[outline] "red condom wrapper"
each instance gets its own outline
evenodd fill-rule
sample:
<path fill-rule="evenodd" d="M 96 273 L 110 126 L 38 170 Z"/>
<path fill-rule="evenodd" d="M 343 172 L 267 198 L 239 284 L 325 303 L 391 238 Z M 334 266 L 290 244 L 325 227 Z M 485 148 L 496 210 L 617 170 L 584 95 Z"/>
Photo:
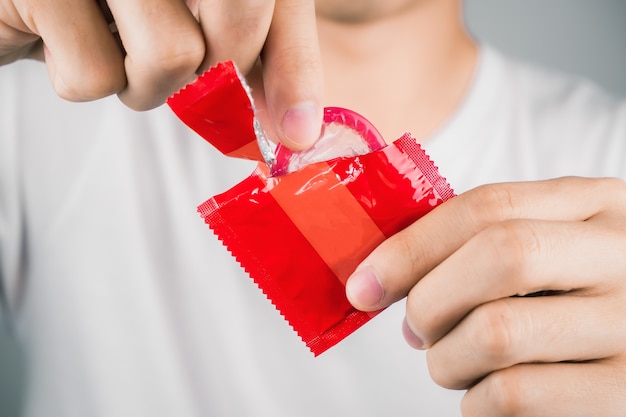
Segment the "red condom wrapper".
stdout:
<path fill-rule="evenodd" d="M 259 128 L 248 86 L 231 62 L 218 64 L 169 99 L 168 103 L 181 120 L 226 155 L 259 160 L 259 165 L 251 175 L 227 191 L 211 198 L 198 207 L 199 214 L 316 356 L 333 346 L 380 312 L 359 312 L 347 301 L 344 283 L 361 261 L 381 242 L 412 223 L 455 194 L 414 138 L 407 134 L 386 146 L 372 125 L 356 113 L 344 109 L 330 108 L 325 109 L 324 130 L 336 129 L 338 125 L 347 131 L 356 132 L 368 149 L 348 149 L 348 156 L 339 156 L 320 161 L 319 154 L 310 158 L 302 154 L 277 147 L 268 168 L 259 149 Z M 343 152 L 341 143 L 328 147 Z M 321 152 L 322 157 L 333 154 Z"/>

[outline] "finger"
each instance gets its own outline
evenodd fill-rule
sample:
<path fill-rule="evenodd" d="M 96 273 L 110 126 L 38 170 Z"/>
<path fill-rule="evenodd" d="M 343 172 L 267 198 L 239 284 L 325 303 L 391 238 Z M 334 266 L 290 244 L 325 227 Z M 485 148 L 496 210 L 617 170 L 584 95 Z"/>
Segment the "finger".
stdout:
<path fill-rule="evenodd" d="M 593 222 L 563 222 L 520 220 L 511 220 L 493 225 L 482 231 L 425 276 L 409 293 L 406 304 L 408 326 L 424 343 L 424 347 L 430 346 L 450 330 L 467 314 L 476 307 L 488 302 L 515 295 L 526 295 L 546 290 L 557 291 L 584 290 L 589 293 L 607 292 L 613 288 L 600 288 L 599 283 L 620 281 L 626 266 L 626 258 L 622 255 L 626 245 L 625 238 L 602 225 L 597 225 Z"/>
<path fill-rule="evenodd" d="M 98 5 L 109 27 L 110 32 L 112 33 L 117 44 L 124 57 L 126 55 L 115 21 L 111 11 L 108 5 L 106 0 L 97 0 Z"/>
<path fill-rule="evenodd" d="M 618 348 L 626 344 L 625 326 L 623 322 L 626 309 L 619 300 L 605 300 L 606 297 L 584 297 L 572 295 L 558 295 L 545 297 L 521 298 L 508 298 L 484 304 L 474 310 L 454 329 L 430 348 L 427 355 L 430 373 L 434 381 L 444 387 L 454 389 L 466 388 L 487 374 L 519 364 L 535 362 L 587 361 L 608 358 L 620 353 Z"/>
<path fill-rule="evenodd" d="M 199 18 L 207 47 L 207 53 L 200 69 L 206 69 L 218 62 L 229 60 L 234 61 L 240 71 L 244 74 L 248 74 L 258 60 L 269 31 L 274 9 L 274 1 L 260 0 L 204 0 L 199 3 Z"/>
<path fill-rule="evenodd" d="M 193 78 L 205 55 L 204 39 L 199 25 L 183 0 L 109 0 L 108 3 L 125 50 L 127 54 L 124 61 L 127 80 L 127 86 L 118 94 L 121 101 L 131 108 L 138 110 L 146 110 L 160 105 L 173 93 Z"/>
<path fill-rule="evenodd" d="M 536 364 L 520 365 L 500 371 L 491 374 L 467 392 L 462 401 L 461 408 L 464 417 L 534 417 L 539 416 L 562 417 L 585 417 L 592 416 L 615 417 L 623 416 L 626 409 L 626 370 L 623 364 L 618 366 L 612 361 L 600 361 L 602 362 L 582 363 Z"/>
<path fill-rule="evenodd" d="M 54 2 L 43 0 L 32 0 L 31 18 L 27 25 L 43 39 L 45 59 L 53 87 L 58 95 L 71 101 L 82 101 L 96 99 L 115 93 L 125 86 L 125 78 L 122 55 L 96 2 L 92 0 L 61 0 Z"/>
<path fill-rule="evenodd" d="M 317 35 L 314 2 L 309 0 L 277 0 L 272 24 L 262 56 L 264 76 L 265 94 L 270 119 L 278 140 L 293 149 L 303 149 L 309 147 L 319 138 L 323 116 L 321 92 L 323 87 L 322 76 L 322 67 Z"/>
<path fill-rule="evenodd" d="M 17 9 L 17 5 L 9 3 L 7 7 L 0 8 L 0 65 L 8 64 L 25 57 L 32 57 L 32 53 L 34 49 L 41 49 L 37 47 L 42 43 L 40 37 L 31 30 L 24 22 L 19 10 Z"/>
<path fill-rule="evenodd" d="M 347 282 L 346 289 L 348 298 L 355 307 L 367 311 L 378 310 L 404 297 L 420 279 L 479 232 L 490 225 L 509 219 L 530 219 L 572 221 L 585 221 L 610 203 L 606 202 L 610 197 L 617 180 L 594 180 L 579 178 L 563 178 L 554 180 L 528 183 L 507 183 L 482 186 L 449 200 L 404 230 L 386 240 L 363 261 Z M 582 190 L 595 198 L 579 199 Z M 578 200 L 577 204 L 569 203 Z"/>

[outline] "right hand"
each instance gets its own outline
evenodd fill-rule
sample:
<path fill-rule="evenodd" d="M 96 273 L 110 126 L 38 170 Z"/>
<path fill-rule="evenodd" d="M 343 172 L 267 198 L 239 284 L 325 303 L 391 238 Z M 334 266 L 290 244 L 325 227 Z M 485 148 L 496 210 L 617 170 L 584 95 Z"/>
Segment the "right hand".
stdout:
<path fill-rule="evenodd" d="M 267 108 L 268 130 L 275 132 L 275 138 L 294 149 L 306 148 L 318 138 L 322 117 L 322 74 L 313 0 L 0 0 L 0 64 L 6 64 L 25 57 L 44 59 L 47 66 L 53 88 L 59 96 L 72 101 L 86 101 L 117 94 L 123 103 L 135 110 L 147 110 L 160 105 L 174 92 L 194 79 L 195 75 L 220 61 L 233 60 L 243 73 L 260 82 L 253 85 L 261 99 L 260 108 Z M 254 68 L 259 74 L 249 74 Z"/>

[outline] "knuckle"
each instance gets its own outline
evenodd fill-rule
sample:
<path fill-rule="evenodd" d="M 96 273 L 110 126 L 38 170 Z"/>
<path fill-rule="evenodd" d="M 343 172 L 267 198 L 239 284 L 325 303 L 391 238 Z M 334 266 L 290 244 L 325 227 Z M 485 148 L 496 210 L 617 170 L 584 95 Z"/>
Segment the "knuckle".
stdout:
<path fill-rule="evenodd" d="M 612 177 L 607 177 L 603 178 L 590 179 L 597 183 L 602 189 L 607 190 L 619 190 L 626 191 L 626 182 L 620 178 Z"/>
<path fill-rule="evenodd" d="M 431 379 L 438 385 L 445 388 L 450 389 L 450 383 L 449 378 L 447 378 L 448 373 L 443 370 L 435 348 L 434 347 L 426 351 L 426 358 L 427 366 Z"/>
<path fill-rule="evenodd" d="M 260 37 L 265 38 L 269 29 L 273 11 L 272 3 L 265 0 L 254 0 L 247 3 L 244 11 L 238 13 L 236 17 L 237 21 L 229 23 L 234 24 L 238 30 L 233 33 L 236 36 L 241 40 Z"/>
<path fill-rule="evenodd" d="M 598 186 L 600 195 L 609 196 L 611 197 L 612 202 L 619 201 L 626 205 L 626 181 L 619 178 L 609 177 L 605 178 L 600 178 L 595 180 Z"/>
<path fill-rule="evenodd" d="M 483 225 L 507 219 L 514 217 L 517 210 L 511 193 L 509 189 L 501 184 L 488 184 L 477 187 L 473 191 L 466 194 L 465 202 L 466 208 L 477 225 Z"/>
<path fill-rule="evenodd" d="M 578 189 L 593 198 L 588 201 L 595 203 L 594 207 L 596 211 L 606 211 L 618 206 L 623 207 L 626 203 L 626 182 L 622 179 L 615 177 L 587 178 L 581 177 L 565 177 L 558 180 L 565 183 L 569 183 L 572 188 Z M 592 216 L 594 212 L 589 215 Z"/>
<path fill-rule="evenodd" d="M 533 260 L 537 257 L 542 248 L 540 237 L 531 224 L 524 220 L 508 220 L 492 225 L 482 233 L 478 243 L 500 269 L 502 274 L 509 280 L 514 280 L 519 288 L 525 288 L 533 283 L 527 282 L 533 276 L 530 272 Z"/>
<path fill-rule="evenodd" d="M 435 258 L 435 250 L 424 235 L 416 232 L 417 229 L 410 226 L 388 239 L 388 242 L 392 242 L 397 246 L 395 252 L 402 257 L 397 262 L 408 260 L 409 273 L 414 276 L 423 275 L 424 271 L 430 269 L 433 265 L 427 265 L 426 260 Z"/>
<path fill-rule="evenodd" d="M 243 4 L 234 5 L 228 2 L 200 2 L 200 21 L 207 43 L 207 55 L 204 66 L 212 65 L 220 61 L 229 60 L 234 61 L 241 72 L 247 75 L 254 67 L 262 51 L 266 48 L 274 11 L 274 2 L 262 0 L 248 0 Z"/>
<path fill-rule="evenodd" d="M 511 417 L 522 415 L 526 403 L 525 392 L 520 383 L 519 372 L 514 368 L 509 368 L 491 374 L 480 383 L 486 384 L 485 389 L 486 396 L 485 401 L 485 407 L 491 410 L 497 415 Z"/>
<path fill-rule="evenodd" d="M 78 73 L 67 76 L 67 74 L 57 74 L 53 82 L 53 87 L 57 95 L 62 98 L 73 102 L 96 100 L 116 93 L 123 89 L 126 84 L 126 80 L 125 73 L 122 66 L 116 68 L 113 66 L 101 66 L 92 69 L 83 69 Z M 67 79 L 72 80 L 67 83 Z"/>
<path fill-rule="evenodd" d="M 511 308 L 508 300 L 504 299 L 482 305 L 476 308 L 468 317 L 468 322 L 473 324 L 468 327 L 466 336 L 468 340 L 468 346 L 475 350 L 476 356 L 483 357 L 486 362 L 499 364 L 502 366 L 508 366 L 515 354 L 517 348 L 521 340 L 521 333 L 519 330 L 519 325 L 514 312 Z"/>
<path fill-rule="evenodd" d="M 437 348 L 437 343 L 432 348 L 426 351 L 426 358 L 428 370 L 431 378 L 433 382 L 442 387 L 448 389 L 460 389 L 465 388 L 466 384 L 460 381 L 453 372 L 451 372 L 446 358 L 442 356 Z"/>
<path fill-rule="evenodd" d="M 171 79 L 186 78 L 200 67 L 205 55 L 205 44 L 201 32 L 196 30 L 192 30 L 169 37 L 166 42 L 146 49 L 151 52 L 146 56 L 144 65 L 151 71 L 158 72 L 162 79 Z M 180 41 L 184 38 L 184 42 Z"/>

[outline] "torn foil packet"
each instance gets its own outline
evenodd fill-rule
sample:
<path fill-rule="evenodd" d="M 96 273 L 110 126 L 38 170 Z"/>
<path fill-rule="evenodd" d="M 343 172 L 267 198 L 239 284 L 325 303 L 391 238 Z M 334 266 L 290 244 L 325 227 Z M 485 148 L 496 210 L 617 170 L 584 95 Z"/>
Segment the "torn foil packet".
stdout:
<path fill-rule="evenodd" d="M 203 219 L 316 356 L 339 342 L 379 313 L 355 310 L 345 296 L 345 282 L 357 266 L 373 249 L 387 238 L 406 227 L 455 194 L 417 142 L 408 133 L 387 146 L 373 125 L 357 113 L 341 108 L 325 108 L 322 133 L 315 145 L 307 151 L 295 152 L 269 141 L 256 118 L 249 88 L 233 64 L 228 62 L 215 66 L 169 99 L 168 104 L 180 119 L 225 155 L 259 160 L 259 164 L 251 175 L 230 189 L 209 199 L 197 208 Z"/>

